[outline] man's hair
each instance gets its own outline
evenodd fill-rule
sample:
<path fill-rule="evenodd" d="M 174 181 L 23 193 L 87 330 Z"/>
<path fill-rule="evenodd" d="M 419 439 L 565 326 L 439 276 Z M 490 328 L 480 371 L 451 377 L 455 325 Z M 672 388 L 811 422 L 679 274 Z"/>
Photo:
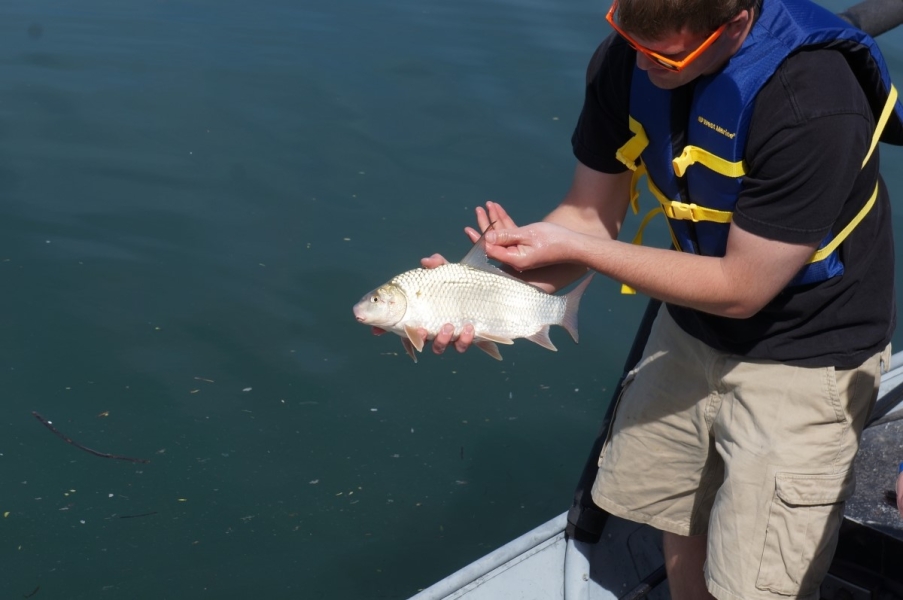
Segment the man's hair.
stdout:
<path fill-rule="evenodd" d="M 756 6 L 758 0 L 619 0 L 617 18 L 619 25 L 628 32 L 649 40 L 659 40 L 668 35 L 686 29 L 693 33 L 710 33 L 729 21 L 743 10 L 750 9 Z"/>

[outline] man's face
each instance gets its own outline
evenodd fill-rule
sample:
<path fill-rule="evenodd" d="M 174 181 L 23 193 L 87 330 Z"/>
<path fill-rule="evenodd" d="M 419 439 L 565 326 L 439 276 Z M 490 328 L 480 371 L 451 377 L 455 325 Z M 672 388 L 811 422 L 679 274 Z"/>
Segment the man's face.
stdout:
<path fill-rule="evenodd" d="M 665 67 L 641 52 L 637 52 L 637 67 L 646 72 L 651 82 L 657 87 L 669 90 L 679 87 L 702 75 L 715 72 L 729 56 L 725 54 L 721 38 L 706 49 L 694 60 L 681 70 L 676 72 Z M 634 36 L 634 40 L 646 48 L 673 60 L 678 61 L 686 57 L 699 47 L 709 36 L 705 34 L 696 34 L 683 30 L 667 36 L 657 41 L 653 41 Z"/>

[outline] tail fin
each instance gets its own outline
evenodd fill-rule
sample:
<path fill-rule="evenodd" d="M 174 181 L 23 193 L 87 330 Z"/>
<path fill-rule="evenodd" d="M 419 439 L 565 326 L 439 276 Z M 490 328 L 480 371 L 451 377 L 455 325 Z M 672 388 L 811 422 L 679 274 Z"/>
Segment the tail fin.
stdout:
<path fill-rule="evenodd" d="M 577 319 L 579 304 L 583 294 L 593 277 L 593 272 L 585 278 L 571 291 L 565 295 L 566 303 L 565 313 L 563 317 L 561 325 L 567 330 L 575 342 L 579 342 L 578 335 L 578 319 Z"/>

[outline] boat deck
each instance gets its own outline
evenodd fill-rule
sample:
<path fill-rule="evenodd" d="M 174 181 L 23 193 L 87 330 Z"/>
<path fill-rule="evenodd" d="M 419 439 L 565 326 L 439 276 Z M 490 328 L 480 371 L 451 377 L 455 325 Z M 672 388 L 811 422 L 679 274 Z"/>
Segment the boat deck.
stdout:
<path fill-rule="evenodd" d="M 897 411 L 864 431 L 860 451 L 855 462 L 856 490 L 853 497 L 847 503 L 845 513 L 847 518 L 860 524 L 882 532 L 903 541 L 903 520 L 896 508 L 891 507 L 884 499 L 885 491 L 894 489 L 899 465 L 903 460 L 903 412 Z"/>

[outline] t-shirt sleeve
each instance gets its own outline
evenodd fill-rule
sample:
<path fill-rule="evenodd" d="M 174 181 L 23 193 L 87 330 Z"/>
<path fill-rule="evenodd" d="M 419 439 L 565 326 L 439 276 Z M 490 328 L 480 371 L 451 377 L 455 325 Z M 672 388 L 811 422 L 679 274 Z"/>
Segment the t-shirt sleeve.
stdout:
<path fill-rule="evenodd" d="M 632 135 L 629 129 L 629 93 L 635 53 L 619 35 L 612 33 L 597 49 L 588 67 L 584 104 L 572 138 L 573 153 L 579 161 L 590 168 L 604 173 L 620 173 L 626 170 L 626 166 L 615 158 L 615 153 Z"/>
<path fill-rule="evenodd" d="M 762 237 L 792 243 L 810 243 L 822 240 L 837 222 L 861 171 L 862 163 L 869 146 L 874 125 L 868 102 L 855 77 L 841 54 L 830 49 L 799 52 L 787 59 L 758 95 L 751 122 L 745 155 L 749 169 L 734 211 L 733 223 L 744 230 Z"/>

